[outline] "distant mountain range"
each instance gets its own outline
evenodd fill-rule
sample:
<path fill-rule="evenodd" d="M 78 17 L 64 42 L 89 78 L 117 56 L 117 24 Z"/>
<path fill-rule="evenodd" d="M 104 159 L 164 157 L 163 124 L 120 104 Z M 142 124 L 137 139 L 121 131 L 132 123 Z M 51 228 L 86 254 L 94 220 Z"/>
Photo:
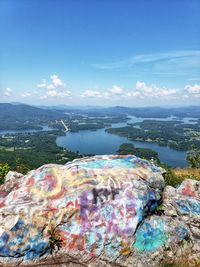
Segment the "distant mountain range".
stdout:
<path fill-rule="evenodd" d="M 75 110 L 73 109 L 78 110 L 76 109 L 81 110 L 86 110 L 91 109 L 102 108 L 104 107 L 95 106 L 85 105 L 87 106 L 75 105 L 74 106 L 68 105 L 61 105 L 51 106 L 39 105 L 41 106 L 36 106 L 36 107 L 44 109 L 64 110 L 68 109 L 66 110 Z"/>
<path fill-rule="evenodd" d="M 52 105 L 54 106 L 46 105 L 28 105 L 23 103 L 17 102 L 12 102 L 10 103 L 0 103 L 0 107 L 1 109 L 1 105 L 5 105 L 20 106 L 29 106 L 34 107 L 39 109 L 56 110 L 87 110 L 106 111 L 111 112 L 109 111 L 125 112 L 129 111 L 128 112 L 132 111 L 137 112 L 160 112 L 169 114 L 180 114 L 184 113 L 189 115 L 195 116 L 199 114 L 200 106 L 186 106 L 178 107 L 174 106 L 162 107 L 157 106 L 151 107 L 153 106 L 141 107 L 136 107 L 118 106 L 104 107 L 106 106 L 85 105 L 86 106 L 80 105 L 63 105 L 65 104 L 59 105 Z"/>
<path fill-rule="evenodd" d="M 76 106 L 72 107 L 72 106 L 61 105 L 57 106 L 43 106 L 37 107 L 19 103 L 0 103 L 0 129 L 4 128 L 3 125 L 6 125 L 6 129 L 8 128 L 7 126 L 12 124 L 19 125 L 26 123 L 26 125 L 36 125 L 50 121 L 64 118 L 66 117 L 65 112 L 71 113 L 84 114 L 90 116 L 96 116 L 100 115 L 103 116 L 110 115 L 115 116 L 124 114 L 128 115 L 132 115 L 137 117 L 150 118 L 166 118 L 170 116 L 183 117 L 187 117 L 200 118 L 200 106 L 194 106 L 173 108 L 153 107 L 145 107 L 141 108 L 125 107 L 118 106 L 112 107 L 107 107 L 85 106 L 86 107 Z"/>

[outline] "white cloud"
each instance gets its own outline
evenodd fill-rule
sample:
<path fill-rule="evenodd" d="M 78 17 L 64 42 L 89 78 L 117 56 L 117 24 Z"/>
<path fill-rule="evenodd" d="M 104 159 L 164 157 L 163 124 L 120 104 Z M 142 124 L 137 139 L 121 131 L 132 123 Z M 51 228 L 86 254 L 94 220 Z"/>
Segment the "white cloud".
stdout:
<path fill-rule="evenodd" d="M 143 81 L 137 81 L 134 89 L 132 90 L 128 90 L 122 89 L 122 87 L 115 85 L 110 89 L 104 90 L 106 91 L 96 90 L 88 90 L 84 91 L 81 95 L 81 97 L 90 98 L 100 98 L 109 100 L 114 101 L 118 101 L 121 99 L 133 98 L 140 99 L 150 99 L 148 100 L 156 99 L 157 101 L 161 100 L 171 100 L 180 99 L 185 100 L 191 97 L 200 98 L 200 85 L 197 84 L 193 85 L 189 85 L 185 86 L 186 93 L 185 91 L 184 93 L 184 88 L 173 88 L 169 88 L 152 84 L 147 84 Z"/>
<path fill-rule="evenodd" d="M 46 84 L 46 89 L 49 90 L 53 90 L 55 88 L 53 84 L 48 84 L 47 86 Z"/>
<path fill-rule="evenodd" d="M 106 63 L 104 64 L 91 64 L 93 67 L 104 70 L 108 69 L 114 69 L 129 68 L 143 64 L 150 64 L 152 69 L 153 64 L 159 63 L 159 66 L 166 66 L 169 71 L 171 67 L 175 64 L 181 66 L 182 66 L 183 62 L 186 63 L 184 67 L 193 68 L 199 68 L 200 64 L 200 50 L 181 50 L 179 51 L 170 51 L 158 53 L 148 54 L 142 54 L 136 55 L 126 59 L 119 61 Z M 173 63 L 171 64 L 167 65 L 169 64 L 167 63 Z"/>
<path fill-rule="evenodd" d="M 81 95 L 81 97 L 88 98 L 95 98 L 95 97 L 107 99 L 114 100 L 118 100 L 122 98 L 133 97 L 137 97 L 141 95 L 142 94 L 138 91 L 132 92 L 125 92 L 124 89 L 119 86 L 115 85 L 110 89 L 106 89 L 108 90 L 101 92 L 103 91 L 93 90 L 85 90 Z"/>
<path fill-rule="evenodd" d="M 149 94 L 147 93 L 151 93 L 155 90 L 151 87 L 153 86 L 147 86 L 145 82 L 143 82 L 137 81 L 136 85 L 136 89 L 138 90 L 142 90 L 146 93 Z"/>
<path fill-rule="evenodd" d="M 42 79 L 42 82 L 38 84 L 37 85 L 38 88 L 41 88 L 49 90 L 54 90 L 56 88 L 62 88 L 66 87 L 66 84 L 57 76 L 59 75 L 54 75 L 56 74 L 50 76 L 51 83 L 47 83 L 46 79 Z"/>
<path fill-rule="evenodd" d="M 31 96 L 32 95 L 28 92 L 25 92 L 21 94 L 21 97 L 24 98 Z"/>
<path fill-rule="evenodd" d="M 87 98 L 85 97 L 92 98 L 96 97 L 108 99 L 114 98 L 112 97 L 118 98 L 122 96 L 123 96 L 124 92 L 122 88 L 116 85 L 115 84 L 112 88 L 107 90 L 103 92 L 101 92 L 97 90 L 85 90 L 81 95 L 81 97 Z"/>
<path fill-rule="evenodd" d="M 112 94 L 110 95 L 119 95 L 123 94 L 123 89 L 120 87 L 116 85 L 115 85 L 108 91 Z"/>
<path fill-rule="evenodd" d="M 134 92 L 130 91 L 126 93 L 125 92 L 122 96 L 121 94 L 121 98 L 136 98 L 141 97 L 141 93 L 138 91 L 132 91 Z"/>
<path fill-rule="evenodd" d="M 136 97 L 140 96 L 142 94 L 138 91 L 134 91 L 136 92 L 133 92 L 131 96 Z"/>
<path fill-rule="evenodd" d="M 39 88 L 46 88 L 47 84 L 45 79 L 42 79 L 42 81 L 39 85 L 38 83 L 37 86 Z"/>
<path fill-rule="evenodd" d="M 95 90 L 85 90 L 81 95 L 81 97 L 85 97 L 83 98 L 87 97 L 91 98 L 96 97 L 102 97 L 101 93 L 99 91 Z"/>
<path fill-rule="evenodd" d="M 6 88 L 4 92 L 4 96 L 9 97 L 12 95 L 13 90 L 10 88 Z"/>
<path fill-rule="evenodd" d="M 138 90 L 146 88 L 146 84 L 143 82 L 137 81 L 136 84 L 136 89 L 138 89 Z"/>
<path fill-rule="evenodd" d="M 57 76 L 59 75 L 54 75 L 56 74 L 50 76 L 53 86 L 57 88 L 58 87 L 64 87 L 67 85 Z"/>
<path fill-rule="evenodd" d="M 107 99 L 115 100 L 119 100 L 121 98 L 132 98 L 130 97 L 136 98 L 140 98 L 149 97 L 158 98 L 160 97 L 169 99 L 170 98 L 175 98 L 175 97 L 177 93 L 176 89 L 167 88 L 163 87 L 158 87 L 154 85 L 147 85 L 145 82 L 141 81 L 137 81 L 135 88 L 137 90 L 129 91 L 125 91 L 120 87 L 116 85 L 104 92 L 102 92 L 95 90 L 87 90 L 80 96 L 85 97 L 101 97 Z"/>
<path fill-rule="evenodd" d="M 68 91 L 59 92 L 55 90 L 49 90 L 46 94 L 47 98 L 48 96 L 51 97 L 67 97 L 71 95 L 71 93 L 72 92 Z"/>
<path fill-rule="evenodd" d="M 194 95 L 194 96 L 200 94 L 200 85 L 196 84 L 192 85 L 186 85 L 185 88 L 189 94 Z"/>
<path fill-rule="evenodd" d="M 140 91 L 142 95 L 146 96 L 147 97 L 153 97 L 160 98 L 158 97 L 168 98 L 172 97 L 174 98 L 177 93 L 177 91 L 176 89 L 172 89 L 163 87 L 158 87 L 155 85 L 147 85 L 145 82 L 137 81 L 136 86 L 135 85 L 136 90 Z"/>
<path fill-rule="evenodd" d="M 49 97 L 69 97 L 71 94 L 72 93 L 68 90 L 64 90 L 64 89 L 66 86 L 66 84 L 60 79 L 58 75 L 52 74 L 50 77 L 51 82 L 49 83 L 48 84 L 46 79 L 42 79 L 41 83 L 37 84 L 37 87 L 43 89 L 44 89 L 47 91 L 44 93 L 45 94 L 40 96 L 40 99 L 46 99 Z"/>

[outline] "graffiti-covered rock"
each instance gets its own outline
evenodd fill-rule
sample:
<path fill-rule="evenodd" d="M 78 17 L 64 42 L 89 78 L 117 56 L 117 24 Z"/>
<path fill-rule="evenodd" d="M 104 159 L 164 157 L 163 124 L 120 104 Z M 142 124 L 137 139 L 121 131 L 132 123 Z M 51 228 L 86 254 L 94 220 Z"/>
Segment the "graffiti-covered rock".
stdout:
<path fill-rule="evenodd" d="M 199 221 L 199 186 L 191 180 L 190 186 L 182 184 L 178 189 L 168 187 L 164 191 L 164 181 L 162 174 L 166 171 L 152 163 L 134 156 L 108 156 L 104 155 L 79 159 L 64 165 L 45 165 L 36 170 L 30 172 L 24 176 L 19 176 L 15 179 L 10 179 L 0 187 L 0 265 L 5 266 L 63 266 L 144 266 L 160 266 L 168 258 L 172 261 L 175 257 L 181 258 L 189 253 L 197 258 L 198 252 L 195 236 L 199 235 L 198 230 L 192 225 Z M 162 203 L 163 189 L 164 193 L 164 209 L 159 211 L 158 207 Z"/>
<path fill-rule="evenodd" d="M 200 262 L 200 182 L 195 180 L 185 179 L 176 189 L 172 187 L 168 186 L 165 189 L 163 195 L 163 203 L 165 210 L 165 214 L 170 217 L 170 216 L 179 220 L 180 224 L 183 224 L 185 234 L 187 229 L 188 234 L 186 239 L 189 241 L 186 243 L 192 245 L 189 255 L 187 255 L 187 259 L 191 262 L 195 264 Z M 181 235 L 184 233 L 182 231 Z M 191 261 L 190 260 L 191 257 Z"/>

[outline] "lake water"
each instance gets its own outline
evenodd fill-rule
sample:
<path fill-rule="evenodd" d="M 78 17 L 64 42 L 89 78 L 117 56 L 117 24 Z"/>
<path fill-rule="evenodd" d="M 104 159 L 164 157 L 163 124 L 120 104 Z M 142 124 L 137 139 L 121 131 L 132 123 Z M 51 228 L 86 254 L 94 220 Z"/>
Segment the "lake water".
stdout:
<path fill-rule="evenodd" d="M 105 129 L 100 129 L 96 131 L 87 130 L 76 132 L 67 132 L 65 136 L 57 137 L 56 142 L 58 146 L 68 149 L 75 152 L 78 151 L 82 154 L 100 154 L 98 155 L 107 154 L 115 154 L 119 148 L 122 143 L 126 143 L 128 142 L 134 144 L 135 147 L 145 148 L 149 148 L 157 152 L 161 161 L 169 165 L 174 167 L 176 166 L 183 167 L 187 166 L 186 157 L 186 152 L 180 151 L 175 150 L 168 147 L 162 147 L 155 143 L 144 142 L 136 141 L 129 141 L 126 137 L 122 137 L 105 132 Z M 175 120 L 179 120 L 175 117 L 163 118 L 137 118 L 133 116 L 129 116 L 130 120 L 129 119 L 128 123 L 132 123 L 141 122 L 144 120 L 160 120 L 164 121 Z M 11 131 L 0 131 L 0 135 L 7 134 L 23 133 L 45 131 L 53 130 L 47 126 L 43 126 L 43 130 L 33 130 Z M 197 119 L 193 118 L 184 118 L 181 120 L 185 123 L 189 123 L 194 124 Z M 112 128 L 128 126 L 126 122 L 112 124 Z"/>
<path fill-rule="evenodd" d="M 31 133 L 43 131 L 49 131 L 53 130 L 53 129 L 49 127 L 46 125 L 47 126 L 42 126 L 42 129 L 38 130 L 33 129 L 27 130 L 0 130 L 0 135 L 10 134 L 23 133 Z"/>
<path fill-rule="evenodd" d="M 98 155 L 107 154 L 115 154 L 119 148 L 122 143 L 132 143 L 136 147 L 145 148 L 149 148 L 157 152 L 158 152 L 160 160 L 170 166 L 174 167 L 178 166 L 183 167 L 187 166 L 186 157 L 186 152 L 182 151 L 177 151 L 177 150 L 166 147 L 159 146 L 158 144 L 154 143 L 135 141 L 129 141 L 126 137 L 122 137 L 112 134 L 105 132 L 105 129 L 100 129 L 96 131 L 87 130 L 76 132 L 67 132 L 65 136 L 61 136 L 57 138 L 56 142 L 58 146 L 68 149 L 75 152 L 78 151 L 82 154 L 100 154 Z M 144 118 L 136 118 L 132 116 L 128 123 L 140 122 L 144 120 Z M 114 127 L 122 127 L 127 125 L 127 123 L 116 123 L 111 126 Z M 152 118 L 150 119 L 163 120 L 170 120 L 174 117 L 169 117 L 171 118 L 165 119 Z"/>

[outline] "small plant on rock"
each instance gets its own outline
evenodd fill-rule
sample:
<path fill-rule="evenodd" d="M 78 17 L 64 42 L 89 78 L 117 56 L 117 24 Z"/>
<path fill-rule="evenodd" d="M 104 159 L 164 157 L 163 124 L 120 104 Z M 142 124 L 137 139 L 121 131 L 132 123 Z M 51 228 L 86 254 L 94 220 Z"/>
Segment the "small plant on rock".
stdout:
<path fill-rule="evenodd" d="M 52 255 L 53 251 L 58 251 L 62 246 L 62 240 L 60 235 L 58 231 L 59 230 L 54 229 L 56 228 L 50 228 L 52 229 L 48 230 L 49 238 L 49 242 L 50 252 Z"/>
<path fill-rule="evenodd" d="M 6 174 L 10 171 L 10 168 L 8 164 L 6 162 L 5 164 L 1 163 L 0 163 L 0 184 L 3 184 L 5 182 L 5 178 Z"/>

